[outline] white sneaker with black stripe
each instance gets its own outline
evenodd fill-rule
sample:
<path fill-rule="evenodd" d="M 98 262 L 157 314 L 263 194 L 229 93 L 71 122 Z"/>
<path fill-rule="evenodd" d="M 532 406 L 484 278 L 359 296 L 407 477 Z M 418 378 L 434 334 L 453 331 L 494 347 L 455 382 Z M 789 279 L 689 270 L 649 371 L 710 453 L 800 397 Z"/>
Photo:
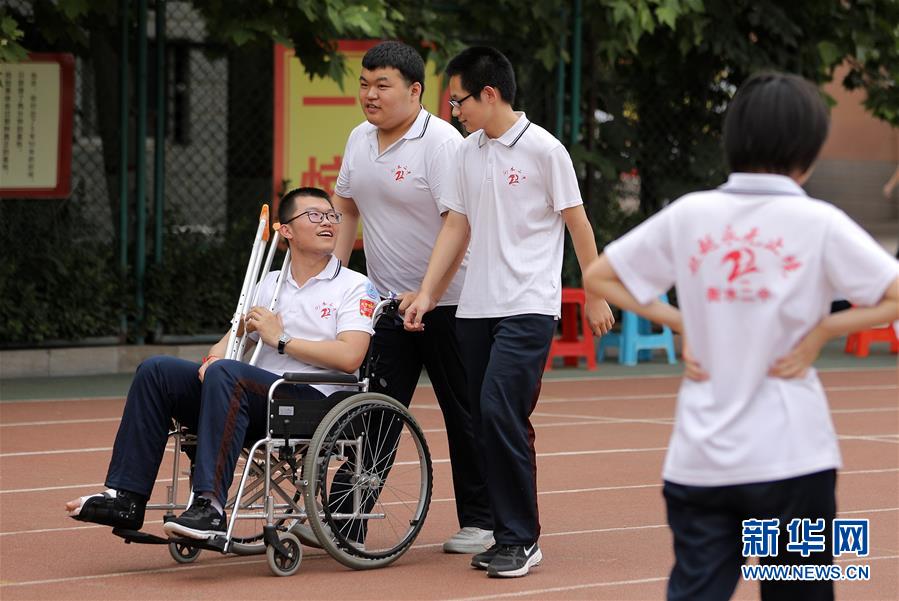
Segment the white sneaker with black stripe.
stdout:
<path fill-rule="evenodd" d="M 226 534 L 227 524 L 225 515 L 214 508 L 209 499 L 197 496 L 190 507 L 179 516 L 165 523 L 163 528 L 169 537 L 184 537 L 203 540 Z"/>
<path fill-rule="evenodd" d="M 487 567 L 487 575 L 493 577 L 519 577 L 527 575 L 531 567 L 536 567 L 542 560 L 542 553 L 536 542 L 528 546 L 522 545 L 500 545 L 495 556 Z"/>

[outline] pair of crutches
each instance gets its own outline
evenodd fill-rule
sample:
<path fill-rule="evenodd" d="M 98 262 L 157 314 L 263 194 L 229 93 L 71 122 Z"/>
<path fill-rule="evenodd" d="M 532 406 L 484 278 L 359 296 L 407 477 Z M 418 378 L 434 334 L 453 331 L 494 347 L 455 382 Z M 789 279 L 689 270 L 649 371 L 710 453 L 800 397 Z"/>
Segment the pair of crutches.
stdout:
<path fill-rule="evenodd" d="M 278 231 L 280 224 L 276 222 L 271 224 L 271 230 L 274 232 L 269 242 L 269 209 L 266 203 L 262 208 L 239 298 L 232 320 L 225 355 L 227 359 L 242 360 L 249 335 L 245 327 L 245 316 L 249 308 L 257 306 L 262 282 L 270 270 L 278 244 L 280 236 Z M 284 279 L 290 263 L 289 247 L 285 254 L 280 272 L 275 283 L 274 293 L 268 307 L 271 312 L 276 305 Z M 255 365 L 263 345 L 261 341 L 256 345 L 248 364 Z M 269 247 L 266 253 L 266 243 Z"/>

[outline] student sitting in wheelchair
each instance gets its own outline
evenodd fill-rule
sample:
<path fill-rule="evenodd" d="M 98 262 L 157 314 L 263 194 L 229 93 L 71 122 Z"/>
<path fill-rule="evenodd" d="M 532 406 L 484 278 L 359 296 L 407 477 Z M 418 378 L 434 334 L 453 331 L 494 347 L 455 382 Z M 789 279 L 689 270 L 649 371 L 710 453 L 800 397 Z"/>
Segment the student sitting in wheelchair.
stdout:
<path fill-rule="evenodd" d="M 153 357 L 140 365 L 130 388 L 105 482 L 108 490 L 68 502 L 65 509 L 73 519 L 102 524 L 121 530 L 136 531 L 143 526 L 145 511 L 167 444 L 172 420 L 197 433 L 192 479 L 193 503 L 179 516 L 165 522 L 164 531 L 170 536 L 201 540 L 224 534 L 228 525 L 224 511 L 240 450 L 267 435 L 270 388 L 287 372 L 356 372 L 366 355 L 372 330 L 372 312 L 379 298 L 366 277 L 343 266 L 332 254 L 340 218 L 323 189 L 301 188 L 288 192 L 280 201 L 278 232 L 289 245 L 289 265 L 283 283 L 275 284 L 278 272 L 268 272 L 260 282 L 255 304 L 245 314 L 245 327 L 251 339 L 261 341 L 257 366 L 224 358 L 229 335 L 213 346 L 201 365 L 172 357 Z M 287 387 L 289 397 L 306 400 L 321 399 L 342 388 L 331 384 L 295 384 Z M 277 305 L 268 304 L 277 295 Z"/>
<path fill-rule="evenodd" d="M 248 463 L 268 438 L 268 451 L 274 448 L 270 436 L 285 424 L 269 414 L 278 387 L 292 416 L 297 401 L 318 402 L 348 385 L 364 392 L 368 384 L 353 375 L 365 359 L 372 332 L 372 314 L 380 297 L 366 277 L 342 266 L 332 255 L 340 220 L 325 191 L 315 188 L 300 188 L 287 193 L 280 202 L 278 231 L 290 248 L 282 280 L 277 271 L 264 274 L 251 298 L 256 300 L 243 319 L 248 338 L 262 343 L 254 356 L 259 366 L 224 358 L 235 338 L 227 333 L 199 364 L 172 357 L 154 357 L 140 364 L 129 392 L 106 478 L 107 491 L 66 502 L 67 514 L 77 520 L 113 526 L 115 533 L 128 532 L 136 542 L 158 542 L 137 538 L 168 440 L 172 421 L 196 434 L 192 473 L 192 502 L 182 514 L 165 521 L 164 531 L 176 540 L 226 541 L 213 548 L 227 553 L 228 522 L 225 513 L 230 487 L 242 448 L 252 446 Z M 370 394 L 363 404 L 347 406 L 353 415 L 337 414 L 319 438 L 310 466 L 318 474 L 306 504 L 326 513 L 312 520 L 315 533 L 333 535 L 350 516 L 368 518 L 396 456 L 396 426 L 387 427 L 388 450 L 377 475 L 363 474 L 357 464 L 349 475 L 348 461 L 365 456 L 361 436 L 345 440 L 362 421 L 371 419 L 373 405 L 393 413 L 395 401 Z M 422 471 L 423 509 L 416 517 L 423 522 L 430 496 L 430 457 L 418 426 L 407 413 L 389 420 L 412 428 L 418 453 L 428 469 Z M 363 566 L 351 556 L 365 545 L 340 536 L 339 545 L 326 540 L 328 552 L 352 551 L 339 559 L 352 567 L 373 567 L 387 563 L 379 560 Z M 393 559 L 404 551 L 421 528 L 419 524 L 403 544 L 362 559 Z M 328 500 L 328 488 L 354 489 L 355 509 L 348 510 L 344 497 Z M 285 431 L 277 449 L 309 449 L 309 440 L 298 441 Z M 287 504 L 287 517 L 307 517 L 298 506 L 299 492 Z M 268 458 L 256 472 L 272 478 Z M 291 480 L 301 488 L 307 484 L 296 469 Z M 273 525 L 271 501 L 266 504 L 269 529 Z M 367 528 L 360 520 L 353 528 L 358 532 Z M 291 456 L 287 463 L 296 468 L 298 462 Z M 334 396 L 339 401 L 351 393 Z M 239 487 L 244 491 L 246 473 Z"/>

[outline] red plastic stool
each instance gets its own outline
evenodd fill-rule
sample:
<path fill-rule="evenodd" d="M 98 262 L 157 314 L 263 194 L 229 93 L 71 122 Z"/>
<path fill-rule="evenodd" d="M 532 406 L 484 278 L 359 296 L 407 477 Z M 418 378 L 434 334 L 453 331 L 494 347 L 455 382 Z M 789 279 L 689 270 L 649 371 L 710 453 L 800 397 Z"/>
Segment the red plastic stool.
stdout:
<path fill-rule="evenodd" d="M 899 352 L 899 340 L 892 326 L 888 326 L 878 327 L 850 334 L 847 338 L 846 344 L 844 352 L 849 353 L 853 353 L 858 357 L 867 357 L 869 354 L 869 347 L 872 342 L 890 342 L 890 352 L 895 353 Z"/>
<path fill-rule="evenodd" d="M 565 366 L 576 367 L 579 363 L 580 357 L 586 357 L 588 370 L 595 370 L 597 366 L 594 338 L 587 319 L 585 309 L 585 293 L 583 289 L 575 288 L 563 288 L 561 292 L 562 302 L 561 319 L 562 335 L 553 339 L 545 367 L 546 371 L 552 370 L 553 357 L 563 357 Z M 578 330 L 578 308 L 580 312 L 580 336 Z"/>

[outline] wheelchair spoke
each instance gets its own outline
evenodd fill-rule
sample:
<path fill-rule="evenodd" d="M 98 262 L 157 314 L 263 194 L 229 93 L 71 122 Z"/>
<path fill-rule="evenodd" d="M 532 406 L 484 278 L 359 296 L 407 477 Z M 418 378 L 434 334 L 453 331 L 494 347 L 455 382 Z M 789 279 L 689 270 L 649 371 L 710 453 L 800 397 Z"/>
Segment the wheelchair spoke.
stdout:
<path fill-rule="evenodd" d="M 397 558 L 409 547 L 421 528 L 430 498 L 431 476 L 430 456 L 420 428 L 405 408 L 391 399 L 372 393 L 362 393 L 335 407 L 331 421 L 319 428 L 310 445 L 316 457 L 306 461 L 313 474 L 311 483 L 315 488 L 313 496 L 320 504 L 320 512 L 312 516 L 309 497 L 307 497 L 307 513 L 315 531 L 334 532 L 333 544 L 323 546 L 342 563 L 354 568 L 383 566 Z"/>

